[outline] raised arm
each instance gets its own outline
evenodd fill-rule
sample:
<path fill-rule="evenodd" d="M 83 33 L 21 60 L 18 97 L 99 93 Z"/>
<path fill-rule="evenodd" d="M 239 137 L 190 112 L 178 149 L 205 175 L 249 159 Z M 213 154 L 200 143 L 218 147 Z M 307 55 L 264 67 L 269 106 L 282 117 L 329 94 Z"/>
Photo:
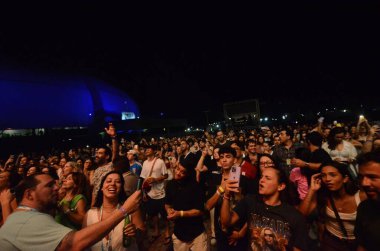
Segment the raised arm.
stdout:
<path fill-rule="evenodd" d="M 117 157 L 118 151 L 118 141 L 116 137 L 117 135 L 116 130 L 113 124 L 111 123 L 110 122 L 108 128 L 105 128 L 106 133 L 111 137 L 112 141 L 112 156 L 111 161 L 114 162 L 114 161 Z"/>
<path fill-rule="evenodd" d="M 137 210 L 139 206 L 141 197 L 141 191 L 139 190 L 130 196 L 119 210 L 114 213 L 108 218 L 97 223 L 86 227 L 78 231 L 73 231 L 69 233 L 63 238 L 61 242 L 58 246 L 56 250 L 58 251 L 71 250 L 83 250 L 91 246 L 100 240 L 110 231 L 122 220 L 124 219 L 126 213 L 131 214 Z"/>
<path fill-rule="evenodd" d="M 221 222 L 222 225 L 228 227 L 235 224 L 239 219 L 239 217 L 237 213 L 232 210 L 233 211 L 230 210 L 231 206 L 230 208 L 231 193 L 234 192 L 238 193 L 238 186 L 236 181 L 231 180 L 227 180 L 226 183 L 226 190 L 223 196 L 223 200 L 221 208 L 220 216 Z"/>
<path fill-rule="evenodd" d="M 10 191 L 10 189 L 4 189 L 0 194 L 0 198 L 2 213 L 3 222 L 5 222 L 7 218 L 14 210 L 17 206 L 16 200 Z"/>
<path fill-rule="evenodd" d="M 298 209 L 302 214 L 306 216 L 310 215 L 313 210 L 317 207 L 317 199 L 316 195 L 321 186 L 321 182 L 320 174 L 314 174 L 311 178 L 311 182 L 309 190 L 305 198 L 301 203 Z"/>

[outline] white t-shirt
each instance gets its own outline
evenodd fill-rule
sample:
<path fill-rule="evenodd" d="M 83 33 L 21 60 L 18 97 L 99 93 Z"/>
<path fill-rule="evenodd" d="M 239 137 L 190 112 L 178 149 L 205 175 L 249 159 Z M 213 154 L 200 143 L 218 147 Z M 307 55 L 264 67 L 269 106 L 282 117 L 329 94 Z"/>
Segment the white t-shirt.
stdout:
<path fill-rule="evenodd" d="M 148 178 L 150 171 L 151 171 L 154 160 L 156 159 L 156 161 L 154 164 L 153 170 L 151 175 L 150 176 L 154 178 L 158 178 L 167 174 L 167 171 L 166 166 L 163 160 L 158 158 L 154 158 L 150 162 L 149 160 L 145 160 L 143 164 L 142 171 L 140 177 L 144 178 L 144 179 Z M 153 199 L 161 199 L 165 197 L 165 187 L 163 179 L 161 182 L 154 182 L 151 189 L 148 193 L 148 196 Z"/>
<path fill-rule="evenodd" d="M 343 140 L 343 148 L 341 151 L 335 150 L 330 150 L 332 149 L 328 148 L 328 144 L 326 141 L 322 146 L 322 148 L 329 154 L 332 159 L 332 160 L 339 159 L 341 160 L 339 161 L 350 161 L 355 160 L 357 156 L 357 152 L 355 147 L 350 142 Z"/>

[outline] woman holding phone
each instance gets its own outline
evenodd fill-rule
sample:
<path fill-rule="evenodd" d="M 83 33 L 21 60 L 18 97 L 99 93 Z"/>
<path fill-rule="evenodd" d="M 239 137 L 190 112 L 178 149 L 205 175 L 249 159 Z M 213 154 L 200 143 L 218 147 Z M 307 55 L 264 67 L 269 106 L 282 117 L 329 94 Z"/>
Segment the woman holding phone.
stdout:
<path fill-rule="evenodd" d="M 335 161 L 321 165 L 321 174 L 314 174 L 312 177 L 309 191 L 299 208 L 300 212 L 305 215 L 309 215 L 317 208 L 321 225 L 319 233 L 321 244 L 321 250 L 356 250 L 357 246 L 354 234 L 354 228 L 355 224 L 357 207 L 361 201 L 366 199 L 365 193 L 358 190 L 351 182 L 347 165 Z"/>

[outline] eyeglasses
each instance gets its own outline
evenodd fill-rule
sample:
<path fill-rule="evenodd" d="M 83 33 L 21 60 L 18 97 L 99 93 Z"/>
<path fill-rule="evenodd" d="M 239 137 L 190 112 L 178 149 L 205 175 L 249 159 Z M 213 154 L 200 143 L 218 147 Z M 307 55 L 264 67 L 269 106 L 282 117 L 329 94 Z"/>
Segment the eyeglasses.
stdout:
<path fill-rule="evenodd" d="M 265 161 L 267 162 L 260 162 L 260 166 L 267 167 L 274 166 L 274 163 L 269 161 Z"/>

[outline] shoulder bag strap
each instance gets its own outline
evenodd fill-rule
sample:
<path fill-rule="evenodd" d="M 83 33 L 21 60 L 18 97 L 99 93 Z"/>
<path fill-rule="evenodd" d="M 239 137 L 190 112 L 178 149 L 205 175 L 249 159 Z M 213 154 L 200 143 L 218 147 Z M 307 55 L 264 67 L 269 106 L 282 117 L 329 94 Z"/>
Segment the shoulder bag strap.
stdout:
<path fill-rule="evenodd" d="M 330 202 L 334 212 L 335 216 L 342 231 L 346 238 L 347 240 L 348 238 L 347 230 L 346 230 L 340 217 L 336 207 L 333 199 L 330 194 Z"/>
<path fill-rule="evenodd" d="M 152 175 L 153 169 L 154 166 L 157 159 L 158 158 L 155 158 L 152 165 L 150 172 L 148 176 L 149 177 Z"/>

